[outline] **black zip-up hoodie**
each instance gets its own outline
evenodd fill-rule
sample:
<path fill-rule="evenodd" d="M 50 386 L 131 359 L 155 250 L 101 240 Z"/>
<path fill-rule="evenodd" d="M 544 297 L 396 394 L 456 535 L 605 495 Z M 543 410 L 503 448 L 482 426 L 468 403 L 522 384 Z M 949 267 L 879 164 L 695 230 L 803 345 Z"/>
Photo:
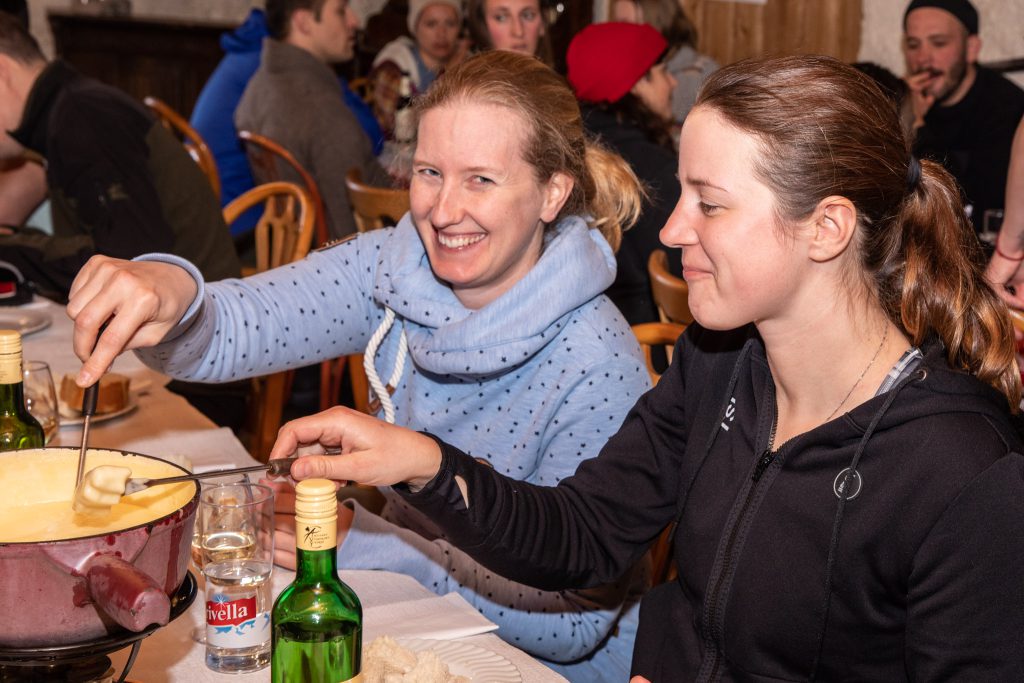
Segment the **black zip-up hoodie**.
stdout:
<path fill-rule="evenodd" d="M 540 488 L 504 478 L 444 443 L 441 474 L 418 494 L 403 494 L 441 524 L 452 542 L 500 574 L 551 590 L 613 580 L 636 559 L 669 521 L 679 520 L 673 546 L 680 577 L 651 591 L 645 599 L 632 669 L 653 681 L 1024 681 L 1024 441 L 1002 395 L 968 374 L 950 369 L 939 342 L 927 343 L 922 365 L 893 389 L 765 454 L 776 413 L 774 387 L 761 341 L 752 327 L 721 334 L 692 325 L 679 343 L 672 365 L 655 388 L 643 396 L 604 450 L 556 488 Z M 467 482 L 468 509 L 455 482 L 456 475 Z"/>

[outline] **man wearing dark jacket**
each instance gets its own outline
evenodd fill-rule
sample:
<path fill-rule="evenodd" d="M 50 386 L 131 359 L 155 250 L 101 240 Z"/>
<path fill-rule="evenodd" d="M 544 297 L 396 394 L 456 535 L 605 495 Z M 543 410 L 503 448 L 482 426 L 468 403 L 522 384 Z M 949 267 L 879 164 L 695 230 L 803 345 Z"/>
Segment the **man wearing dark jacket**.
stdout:
<path fill-rule="evenodd" d="M 0 13 L 0 124 L 5 132 L 0 140 L 0 159 L 18 156 L 31 149 L 46 161 L 46 179 L 53 215 L 53 235 L 25 227 L 0 236 L 0 258 L 15 264 L 43 293 L 63 299 L 79 269 L 94 253 L 127 258 L 154 251 L 168 251 L 193 261 L 208 278 L 216 280 L 239 275 L 240 267 L 216 198 L 204 175 L 175 138 L 138 103 L 120 91 L 87 78 L 59 60 L 47 64 L 34 40 L 14 18 Z"/>
<path fill-rule="evenodd" d="M 978 33 L 978 13 L 968 0 L 914 0 L 908 5 L 904 19 L 904 48 L 915 130 L 914 151 L 918 156 L 939 161 L 955 176 L 963 191 L 976 232 L 982 230 L 985 209 L 1003 209 L 1011 144 L 1017 126 L 1024 114 L 1024 91 L 1002 76 L 977 64 L 981 43 Z"/>

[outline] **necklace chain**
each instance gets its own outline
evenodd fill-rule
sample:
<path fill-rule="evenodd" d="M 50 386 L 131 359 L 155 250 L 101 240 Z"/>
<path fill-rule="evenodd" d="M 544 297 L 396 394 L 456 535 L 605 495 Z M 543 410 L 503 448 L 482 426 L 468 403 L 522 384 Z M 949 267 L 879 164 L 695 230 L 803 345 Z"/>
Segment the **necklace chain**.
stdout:
<path fill-rule="evenodd" d="M 887 324 L 883 336 L 874 354 L 855 382 L 850 388 L 842 400 L 824 421 L 829 422 L 838 412 L 851 396 L 854 391 L 859 385 L 868 371 L 873 365 L 880 353 L 887 339 L 889 327 Z"/>

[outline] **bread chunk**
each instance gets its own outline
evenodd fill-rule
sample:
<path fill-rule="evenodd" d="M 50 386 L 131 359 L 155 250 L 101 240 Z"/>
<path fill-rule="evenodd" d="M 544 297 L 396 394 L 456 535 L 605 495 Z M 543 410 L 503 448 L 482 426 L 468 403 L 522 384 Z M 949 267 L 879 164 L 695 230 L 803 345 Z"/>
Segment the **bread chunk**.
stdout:
<path fill-rule="evenodd" d="M 129 398 L 130 377 L 116 373 L 107 373 L 100 379 L 97 399 L 96 414 L 109 413 L 124 409 L 128 404 Z M 81 413 L 84 394 L 84 389 L 75 383 L 75 375 L 65 374 L 62 378 L 59 393 L 59 397 L 65 408 L 77 414 Z"/>

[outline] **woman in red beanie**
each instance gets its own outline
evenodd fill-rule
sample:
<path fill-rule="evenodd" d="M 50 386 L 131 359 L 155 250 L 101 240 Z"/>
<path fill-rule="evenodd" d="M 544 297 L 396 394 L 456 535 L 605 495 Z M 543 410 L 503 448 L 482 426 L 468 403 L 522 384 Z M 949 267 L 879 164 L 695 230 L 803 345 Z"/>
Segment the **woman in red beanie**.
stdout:
<path fill-rule="evenodd" d="M 665 39 L 647 24 L 602 23 L 587 26 L 574 37 L 568 49 L 568 79 L 580 101 L 585 126 L 589 134 L 625 158 L 648 191 L 640 218 L 631 230 L 624 234 L 622 244 L 616 255 L 618 267 L 615 282 L 606 292 L 630 324 L 658 321 L 659 317 L 652 295 L 647 267 L 648 258 L 656 248 L 668 251 L 670 268 L 681 277 L 679 249 L 667 249 L 659 241 L 658 234 L 679 198 L 680 188 L 676 172 L 676 156 L 669 132 L 671 92 L 675 83 L 662 60 L 667 46 Z"/>
<path fill-rule="evenodd" d="M 696 52 L 697 30 L 683 10 L 680 0 L 614 0 L 609 17 L 614 21 L 647 24 L 659 31 L 669 43 L 668 69 L 676 81 L 671 103 L 674 126 L 681 126 L 686 116 L 695 103 L 700 86 L 709 75 L 720 67 L 710 56 Z"/>

